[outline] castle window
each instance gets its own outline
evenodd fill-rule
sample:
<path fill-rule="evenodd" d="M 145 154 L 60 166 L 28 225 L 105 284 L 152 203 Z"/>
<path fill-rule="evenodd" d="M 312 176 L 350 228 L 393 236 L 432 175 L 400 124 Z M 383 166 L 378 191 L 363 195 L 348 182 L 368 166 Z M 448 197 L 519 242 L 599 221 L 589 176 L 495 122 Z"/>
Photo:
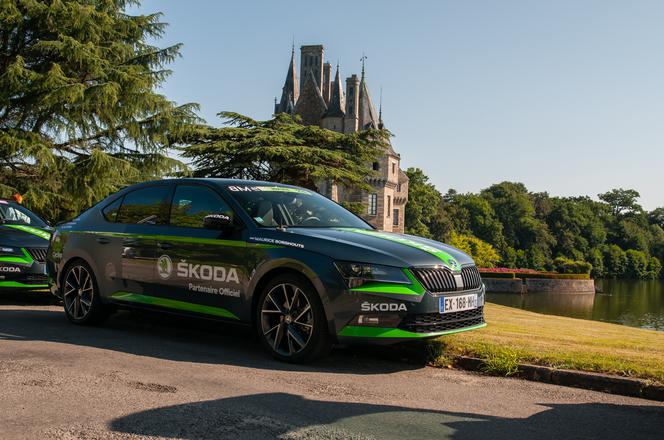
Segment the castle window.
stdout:
<path fill-rule="evenodd" d="M 401 192 L 401 183 L 398 183 L 396 189 L 397 192 Z"/>
<path fill-rule="evenodd" d="M 395 174 L 396 172 L 396 163 L 393 162 L 392 165 L 392 173 Z"/>
<path fill-rule="evenodd" d="M 369 215 L 376 215 L 377 213 L 377 194 L 373 193 L 375 194 L 370 194 L 369 199 Z"/>
<path fill-rule="evenodd" d="M 373 162 L 373 170 L 376 171 L 380 170 L 380 167 L 379 162 Z"/>
<path fill-rule="evenodd" d="M 391 212 L 391 196 L 388 195 L 387 198 L 387 208 L 386 213 L 387 211 L 387 216 L 389 219 Z"/>
<path fill-rule="evenodd" d="M 399 209 L 394 209 L 393 212 L 393 224 L 394 226 L 398 226 L 399 224 Z"/>

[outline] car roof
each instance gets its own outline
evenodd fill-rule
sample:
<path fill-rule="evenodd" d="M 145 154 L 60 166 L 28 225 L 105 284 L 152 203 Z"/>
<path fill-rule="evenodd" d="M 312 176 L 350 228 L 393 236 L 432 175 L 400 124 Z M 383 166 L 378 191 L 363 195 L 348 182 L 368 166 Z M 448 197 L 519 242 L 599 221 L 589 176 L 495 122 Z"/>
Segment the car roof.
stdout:
<path fill-rule="evenodd" d="M 235 185 L 242 186 L 262 186 L 266 185 L 286 187 L 296 187 L 296 186 L 273 182 L 265 181 L 241 179 L 217 178 L 169 178 L 167 179 L 155 180 L 143 182 L 126 187 L 125 189 L 133 188 L 138 188 L 142 186 L 147 186 L 160 183 L 187 183 L 208 182 L 216 185 L 223 186 Z"/>

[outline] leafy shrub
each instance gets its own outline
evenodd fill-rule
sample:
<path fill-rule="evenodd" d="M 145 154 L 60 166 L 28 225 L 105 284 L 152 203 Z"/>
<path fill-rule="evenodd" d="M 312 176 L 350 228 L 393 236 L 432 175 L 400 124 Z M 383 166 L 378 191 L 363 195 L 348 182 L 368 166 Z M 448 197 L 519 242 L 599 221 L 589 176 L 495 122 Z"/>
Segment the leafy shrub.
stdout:
<path fill-rule="evenodd" d="M 456 233 L 452 233 L 450 244 L 470 255 L 478 266 L 483 267 L 491 267 L 496 265 L 500 258 L 495 249 L 489 244 L 475 237 Z"/>
<path fill-rule="evenodd" d="M 572 274 L 543 273 L 536 273 L 534 274 L 516 274 L 517 278 L 525 279 L 530 278 L 540 279 L 575 280 L 586 280 L 590 279 L 590 274 L 586 273 Z"/>
<path fill-rule="evenodd" d="M 593 267 L 592 264 L 588 263 L 584 261 L 576 260 L 572 260 L 565 257 L 557 257 L 553 262 L 553 266 L 556 272 L 563 274 L 590 274 Z"/>
<path fill-rule="evenodd" d="M 487 272 L 481 271 L 480 274 L 482 278 L 491 278 L 510 279 L 514 279 L 516 275 L 515 274 L 514 272 Z"/>
<path fill-rule="evenodd" d="M 660 277 L 662 269 L 662 264 L 658 258 L 656 257 L 652 257 L 649 259 L 648 268 L 648 278 L 651 279 L 656 279 Z"/>
<path fill-rule="evenodd" d="M 643 279 L 648 277 L 648 256 L 644 252 L 632 249 L 631 249 L 626 252 L 627 263 L 626 274 L 629 278 Z"/>

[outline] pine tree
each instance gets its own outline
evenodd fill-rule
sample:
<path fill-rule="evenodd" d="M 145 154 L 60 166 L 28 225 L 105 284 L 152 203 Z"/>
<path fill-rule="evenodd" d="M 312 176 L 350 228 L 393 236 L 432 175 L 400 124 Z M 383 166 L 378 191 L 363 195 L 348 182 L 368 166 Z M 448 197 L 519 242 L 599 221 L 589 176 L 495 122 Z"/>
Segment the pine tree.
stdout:
<path fill-rule="evenodd" d="M 195 176 L 208 177 L 244 178 L 293 184 L 316 190 L 321 181 L 331 181 L 351 188 L 368 189 L 367 179 L 374 174 L 370 165 L 387 147 L 390 134 L 387 130 L 368 130 L 347 134 L 340 133 L 315 126 L 304 126 L 298 118 L 282 113 L 267 121 L 257 121 L 238 113 L 223 112 L 219 114 L 226 123 L 226 127 L 218 128 L 201 125 L 173 137 L 173 141 L 181 145 L 184 157 L 191 158 Z"/>
<path fill-rule="evenodd" d="M 61 219 L 76 213 L 118 188 L 132 182 L 185 170 L 184 165 L 167 157 L 167 135 L 177 133 L 196 120 L 196 104 L 177 105 L 155 91 L 171 73 L 164 67 L 179 55 L 180 45 L 161 48 L 147 43 L 162 36 L 166 26 L 159 13 L 148 15 L 128 15 L 125 9 L 140 2 L 130 0 L 0 0 L 0 197 L 16 192 L 24 194 L 27 205 L 51 220 Z"/>

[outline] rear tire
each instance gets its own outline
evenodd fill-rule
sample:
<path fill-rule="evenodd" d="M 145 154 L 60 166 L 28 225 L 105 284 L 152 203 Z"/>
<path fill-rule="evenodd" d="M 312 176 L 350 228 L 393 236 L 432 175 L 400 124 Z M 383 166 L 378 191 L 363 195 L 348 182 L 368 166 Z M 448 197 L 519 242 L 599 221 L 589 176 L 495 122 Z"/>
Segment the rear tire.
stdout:
<path fill-rule="evenodd" d="M 328 324 L 320 298 L 316 290 L 306 278 L 293 274 L 284 274 L 276 277 L 269 282 L 260 294 L 254 321 L 257 333 L 264 347 L 272 356 L 281 361 L 292 363 L 302 363 L 311 361 L 328 355 L 332 346 L 328 328 Z"/>
<path fill-rule="evenodd" d="M 100 323 L 109 316 L 109 310 L 103 303 L 100 297 L 98 286 L 94 273 L 90 266 L 82 260 L 77 260 L 68 265 L 62 280 L 61 292 L 63 300 L 65 314 L 69 321 L 78 325 L 92 325 Z"/>

